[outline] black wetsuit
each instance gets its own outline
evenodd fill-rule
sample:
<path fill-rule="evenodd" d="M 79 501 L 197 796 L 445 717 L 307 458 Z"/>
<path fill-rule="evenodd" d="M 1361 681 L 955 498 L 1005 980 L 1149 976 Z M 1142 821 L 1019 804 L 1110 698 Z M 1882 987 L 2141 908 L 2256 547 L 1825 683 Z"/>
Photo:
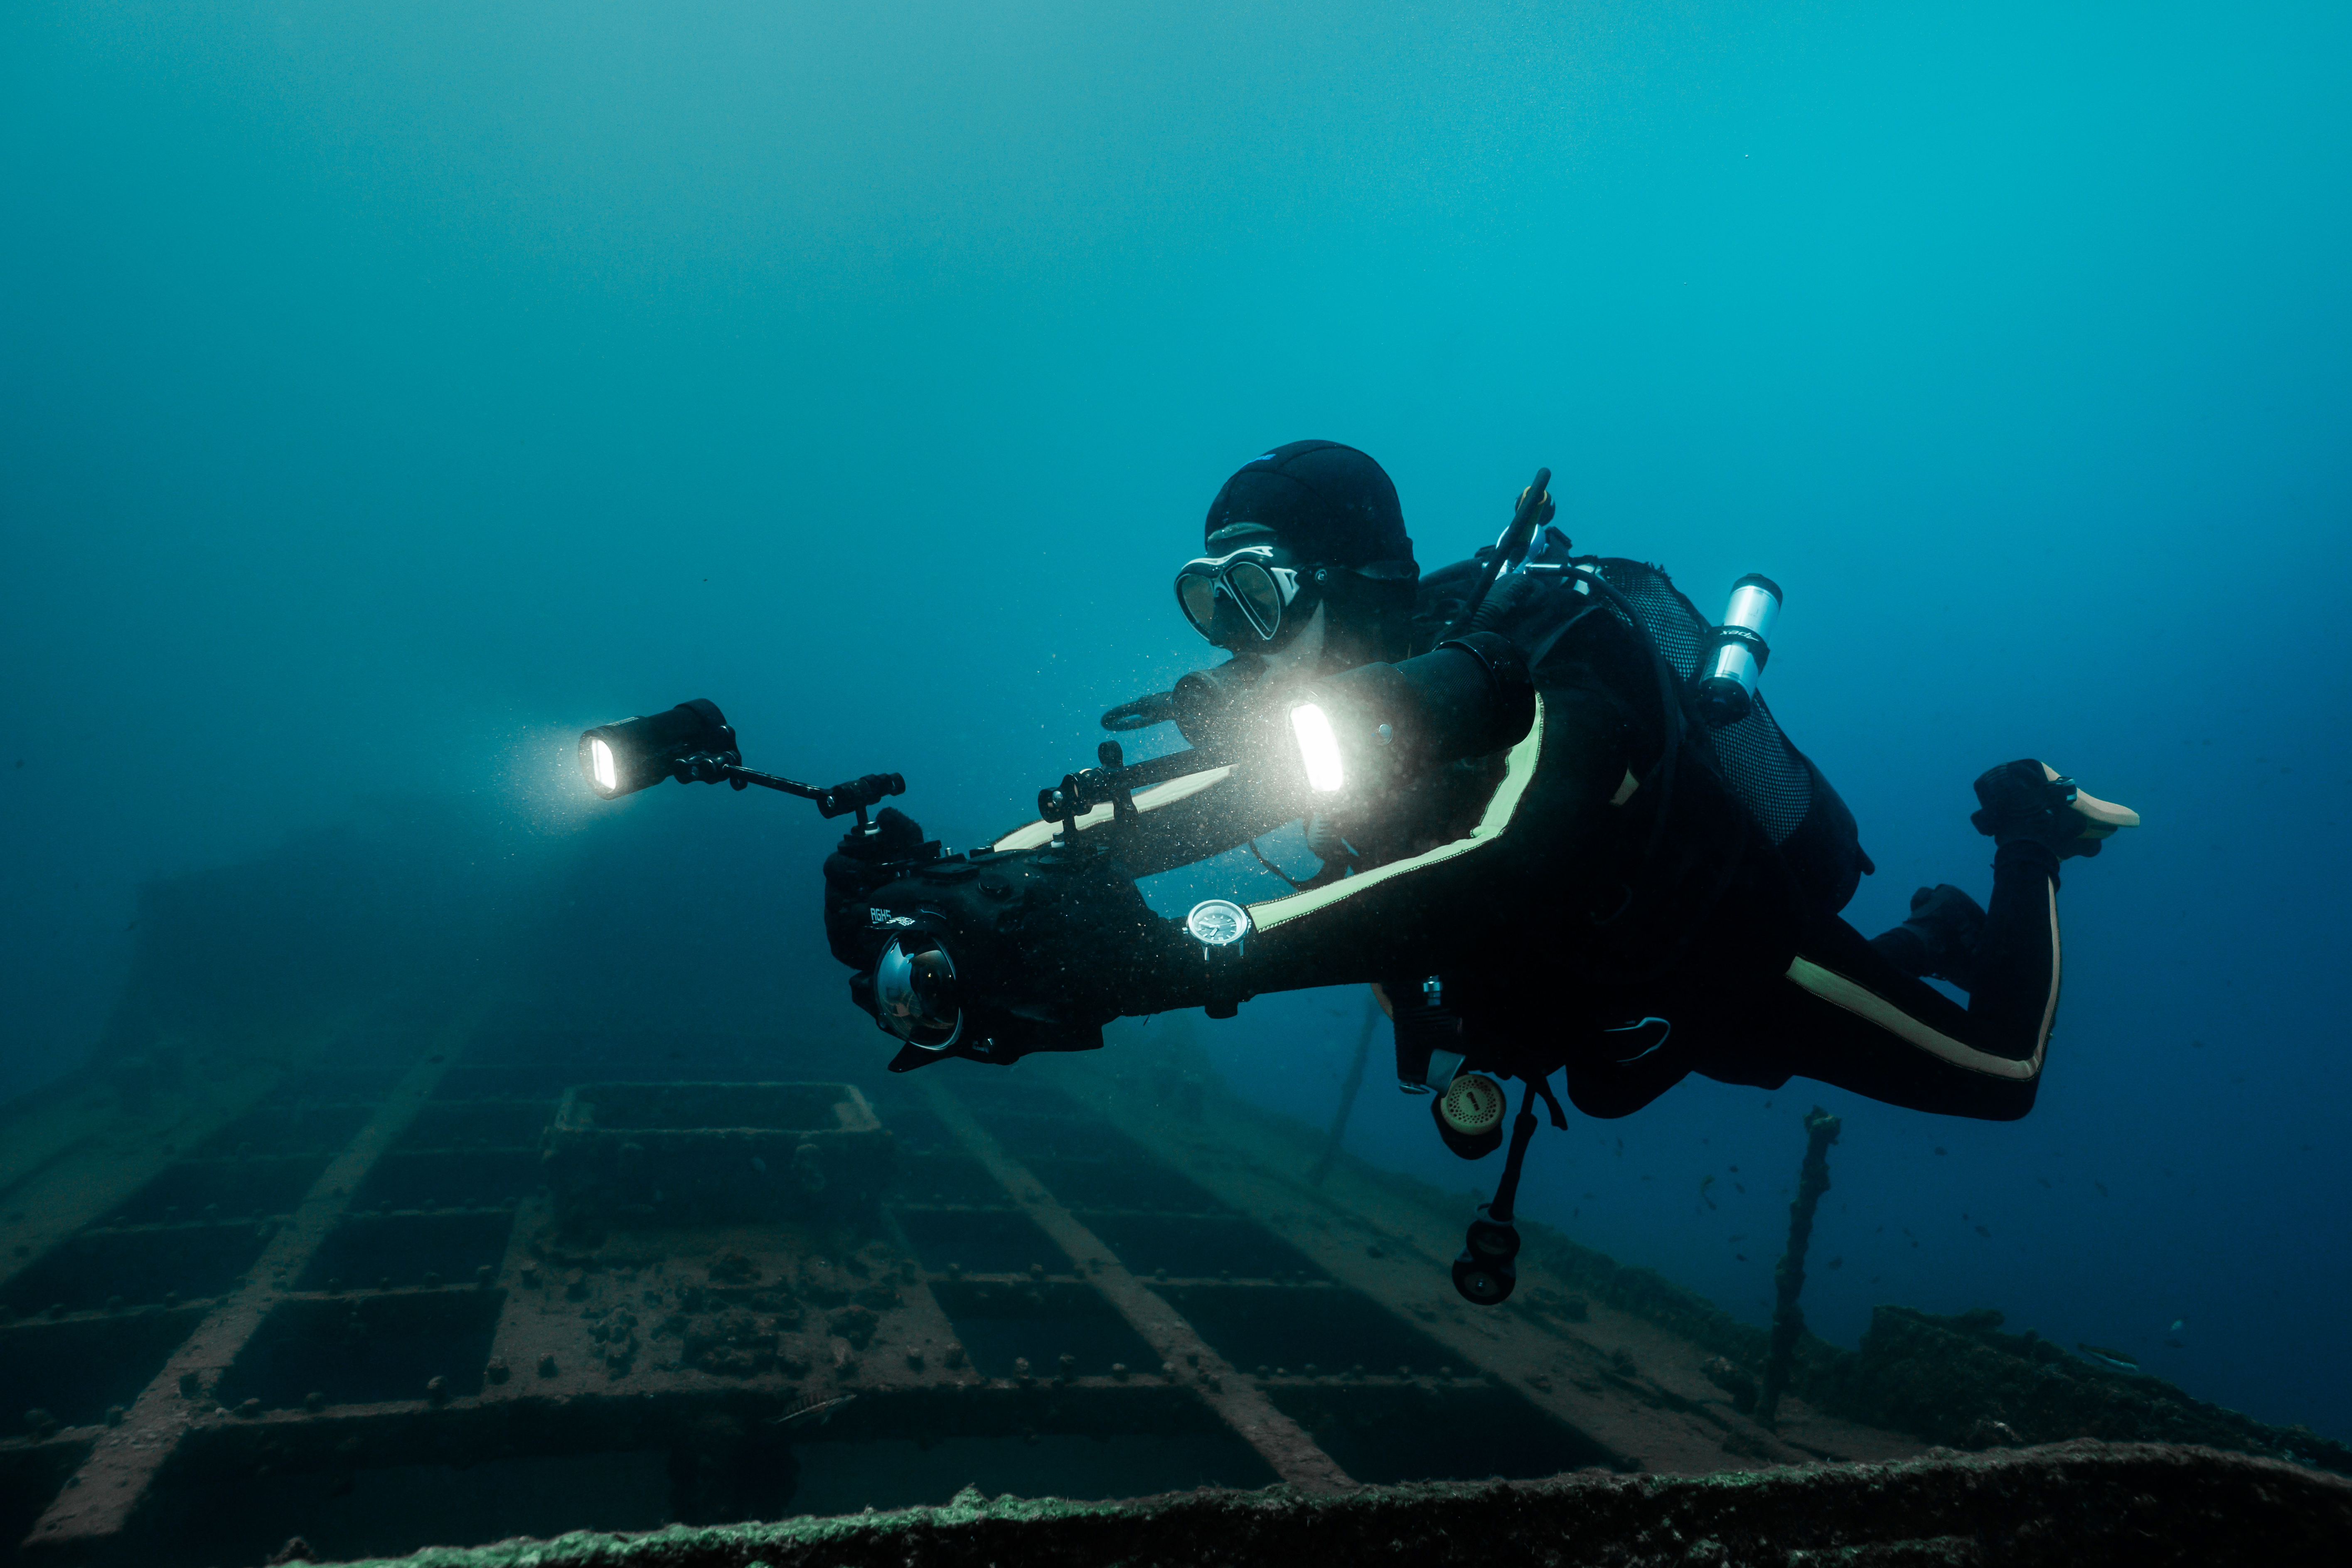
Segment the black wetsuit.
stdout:
<path fill-rule="evenodd" d="M 1565 1068 L 1569 1097 L 1588 1114 L 1612 1118 L 1640 1109 L 1688 1073 L 1766 1088 L 1807 1076 L 1914 1110 L 1990 1119 L 2022 1117 L 2032 1105 L 2058 995 L 2057 858 L 2036 843 L 2011 843 L 1999 850 L 1973 993 L 1965 1008 L 1917 977 L 1916 943 L 1867 940 L 1838 915 L 1866 867 L 1843 804 L 1770 721 L 1717 732 L 1664 708 L 1655 646 L 1678 694 L 1698 658 L 1706 625 L 1656 570 L 1629 561 L 1587 563 L 1624 593 L 1643 628 L 1601 595 L 1575 593 L 1572 576 L 1512 578 L 1482 620 L 1535 655 L 1536 726 L 1508 752 L 1459 764 L 1379 819 L 1322 825 L 1356 851 L 1303 889 L 1256 903 L 1237 978 L 1245 994 L 1368 981 L 1407 1013 L 1434 975 L 1467 1064 L 1533 1079 Z M 1246 781 L 1208 778 L 1149 799 L 1129 868 L 1141 875 L 1265 832 L 1285 815 L 1231 795 Z M 1409 1047 L 1400 1029 L 1400 1076 L 1412 1078 L 1429 1046 Z M 1180 990 L 1127 1012 L 1198 1002 Z"/>

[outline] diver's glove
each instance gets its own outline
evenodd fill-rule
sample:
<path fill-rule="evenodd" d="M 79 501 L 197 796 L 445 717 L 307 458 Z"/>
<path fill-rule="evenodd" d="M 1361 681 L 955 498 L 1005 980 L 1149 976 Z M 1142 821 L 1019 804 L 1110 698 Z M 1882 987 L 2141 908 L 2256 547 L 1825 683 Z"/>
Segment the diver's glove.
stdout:
<path fill-rule="evenodd" d="M 906 862 L 937 855 L 936 844 L 926 845 L 919 824 L 896 807 L 883 807 L 871 830 L 848 832 L 824 864 L 824 921 L 833 956 L 856 971 L 871 971 L 887 942 L 890 928 L 875 925 L 870 913 L 872 895 L 904 874 Z"/>
<path fill-rule="evenodd" d="M 2074 781 L 2037 760 L 2024 759 L 1989 769 L 1974 784 L 1982 808 L 1971 815 L 1972 825 L 2002 846 L 2020 839 L 2042 845 L 2061 859 L 2098 855 L 2104 841 L 2123 827 L 2138 826 L 2140 818 L 2135 811 L 2097 799 L 2080 790 Z"/>
<path fill-rule="evenodd" d="M 863 971 L 850 983 L 854 1000 L 880 1017 L 872 967 L 892 938 L 944 947 L 954 971 L 953 1005 L 963 1016 L 963 1033 L 991 1042 L 990 1059 L 1007 1059 L 1032 1050 L 1087 1048 L 1100 1043 L 1099 1026 L 1114 1018 L 1201 1004 L 1208 994 L 1198 945 L 1184 935 L 1181 923 L 1152 912 L 1115 856 L 1070 855 L 1050 847 L 978 858 L 902 858 L 888 869 L 894 879 L 842 900 L 835 952 Z M 845 890 L 865 888 L 843 868 Z"/>
<path fill-rule="evenodd" d="M 1009 962 L 995 982 L 1007 1005 L 1043 1005 L 1074 1024 L 1096 1027 L 1121 1016 L 1143 1016 L 1205 1001 L 1205 984 L 1197 944 L 1185 936 L 1181 921 L 1153 912 L 1118 860 L 1106 858 L 1071 868 L 1040 887 L 1022 916 L 1007 932 Z"/>

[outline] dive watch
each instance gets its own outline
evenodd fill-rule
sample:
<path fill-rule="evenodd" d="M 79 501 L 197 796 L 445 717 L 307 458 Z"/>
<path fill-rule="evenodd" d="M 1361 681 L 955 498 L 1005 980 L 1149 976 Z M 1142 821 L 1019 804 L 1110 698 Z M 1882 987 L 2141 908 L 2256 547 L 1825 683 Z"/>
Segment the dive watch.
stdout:
<path fill-rule="evenodd" d="M 1210 999 L 1204 1008 L 1211 1017 L 1232 1017 L 1237 1011 L 1239 996 L 1237 967 L 1252 922 L 1245 909 L 1228 900 L 1213 899 L 1196 903 L 1184 919 L 1186 932 L 1200 944 L 1208 976 Z"/>

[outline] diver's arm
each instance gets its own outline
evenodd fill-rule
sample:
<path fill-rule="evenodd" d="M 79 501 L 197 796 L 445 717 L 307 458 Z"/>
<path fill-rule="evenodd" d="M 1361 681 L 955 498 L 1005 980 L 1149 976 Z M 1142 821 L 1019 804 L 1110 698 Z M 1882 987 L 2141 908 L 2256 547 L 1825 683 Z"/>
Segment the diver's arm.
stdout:
<path fill-rule="evenodd" d="M 1275 991 L 1433 973 L 1498 943 L 1540 936 L 1589 900 L 1589 884 L 1606 858 L 1628 782 L 1624 727 L 1611 699 L 1590 684 L 1541 685 L 1532 728 L 1503 758 L 1499 780 L 1466 832 L 1424 851 L 1252 907 L 1253 925 L 1234 964 L 1214 964 L 1180 921 L 1153 912 L 1133 878 L 1156 861 L 1125 856 L 1040 856 L 1053 832 L 1045 823 L 1000 842 L 1003 868 L 992 878 L 960 857 L 961 867 L 892 866 L 897 880 L 835 901 L 866 921 L 856 946 L 836 940 L 835 954 L 855 967 L 895 932 L 925 924 L 947 935 L 965 986 L 965 1003 L 990 1016 L 1080 1026 Z M 1296 799 L 1238 793 L 1204 809 L 1220 781 L 1136 804 L 1161 822 L 1145 853 L 1195 855 L 1246 836 L 1252 803 L 1271 811 L 1266 826 L 1297 814 Z"/>
<path fill-rule="evenodd" d="M 1124 827 L 1115 825 L 1113 808 L 1106 803 L 1080 815 L 1076 823 L 1081 835 L 1114 834 L 1118 856 L 1131 875 L 1140 878 L 1203 859 L 1269 832 L 1301 816 L 1299 804 L 1287 783 L 1277 788 L 1260 773 L 1225 765 L 1207 769 L 1135 792 L 1136 822 Z M 1054 839 L 1059 824 L 1036 820 L 1000 837 L 992 846 L 998 852 L 1040 847 Z"/>
<path fill-rule="evenodd" d="M 1540 694 L 1535 726 L 1508 754 L 1502 777 L 1469 834 L 1413 856 L 1248 907 L 1254 923 L 1239 967 L 1240 986 L 1250 994 L 1435 972 L 1464 956 L 1493 953 L 1496 945 L 1553 924 L 1562 909 L 1580 907 L 1602 844 L 1612 841 L 1612 816 L 1628 799 L 1627 739 L 1617 710 L 1599 689 L 1580 683 L 1549 685 Z"/>

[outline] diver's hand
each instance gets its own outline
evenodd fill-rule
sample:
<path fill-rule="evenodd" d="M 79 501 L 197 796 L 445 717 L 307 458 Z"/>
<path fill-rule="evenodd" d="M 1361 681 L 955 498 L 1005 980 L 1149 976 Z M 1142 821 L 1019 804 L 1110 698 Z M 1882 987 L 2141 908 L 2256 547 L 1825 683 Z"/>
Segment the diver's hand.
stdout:
<path fill-rule="evenodd" d="M 869 912 L 871 895 L 902 875 L 902 862 L 920 855 L 925 846 L 921 828 L 911 817 L 893 807 L 881 809 L 870 832 L 850 831 L 824 864 L 824 921 L 833 956 L 856 971 L 871 971 L 887 942 L 889 930 L 874 926 Z"/>
<path fill-rule="evenodd" d="M 892 936 L 921 932 L 942 942 L 953 961 L 960 999 L 977 1034 L 1006 1040 L 1090 1034 L 1113 1018 L 1197 1004 L 1204 998 L 1199 948 L 1182 935 L 1181 922 L 1154 913 L 1114 856 L 1067 858 L 1056 850 L 1014 851 L 977 864 L 901 860 L 885 871 L 892 879 L 878 887 L 851 879 L 856 868 L 828 865 L 828 877 L 843 877 L 834 942 L 836 954 L 865 973 L 852 981 L 853 998 L 872 1012 L 871 969 Z"/>
<path fill-rule="evenodd" d="M 1183 937 L 1181 922 L 1153 912 L 1117 859 L 1105 858 L 1056 876 L 1051 897 L 1032 902 L 1010 939 L 1010 961 L 995 983 L 1003 1004 L 1013 1006 L 1043 1005 L 1074 1024 L 1096 1027 L 1121 1016 L 1140 1016 L 1200 1003 L 1198 948 Z"/>

